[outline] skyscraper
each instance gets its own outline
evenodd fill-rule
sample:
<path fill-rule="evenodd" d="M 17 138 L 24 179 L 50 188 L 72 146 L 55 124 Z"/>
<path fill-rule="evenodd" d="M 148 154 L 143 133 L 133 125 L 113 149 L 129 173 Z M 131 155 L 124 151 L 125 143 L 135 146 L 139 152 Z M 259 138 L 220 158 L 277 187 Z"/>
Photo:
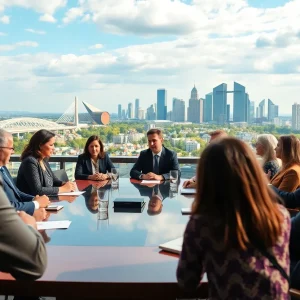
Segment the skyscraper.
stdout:
<path fill-rule="evenodd" d="M 236 82 L 234 82 L 234 87 L 233 108 L 233 122 L 248 122 L 248 116 L 249 102 L 248 104 L 249 97 L 247 93 L 245 91 L 245 86 L 242 85 Z"/>
<path fill-rule="evenodd" d="M 156 120 L 156 109 L 155 104 L 152 104 L 151 106 L 147 108 L 146 115 L 146 119 L 149 120 Z"/>
<path fill-rule="evenodd" d="M 296 103 L 295 102 L 292 106 L 292 129 L 299 130 L 300 130 L 300 104 Z"/>
<path fill-rule="evenodd" d="M 133 117 L 133 104 L 132 103 L 128 103 L 128 107 L 127 116 L 128 119 L 132 119 Z"/>
<path fill-rule="evenodd" d="M 157 119 L 160 120 L 166 120 L 167 118 L 167 91 L 164 89 L 158 89 L 157 92 Z"/>
<path fill-rule="evenodd" d="M 226 122 L 227 118 L 227 84 L 223 83 L 213 89 L 213 121 L 219 124 L 223 124 Z"/>
<path fill-rule="evenodd" d="M 172 121 L 177 122 L 184 122 L 185 120 L 185 103 L 183 100 L 175 98 L 173 98 L 172 114 L 171 115 Z"/>
<path fill-rule="evenodd" d="M 258 113 L 257 118 L 261 119 L 261 121 L 264 117 L 265 119 L 265 99 L 263 99 L 259 104 L 258 109 Z"/>
<path fill-rule="evenodd" d="M 212 110 L 213 100 L 213 93 L 208 93 L 210 94 L 206 94 L 205 97 L 203 104 L 203 121 L 206 122 L 211 122 L 212 120 L 212 114 L 213 108 Z"/>
<path fill-rule="evenodd" d="M 249 122 L 252 123 L 254 122 L 255 116 L 255 103 L 254 101 L 250 101 L 249 110 Z"/>
<path fill-rule="evenodd" d="M 195 87 L 195 85 L 191 91 L 191 96 L 189 100 L 189 106 L 187 112 L 187 121 L 194 123 L 202 123 L 203 121 L 203 98 L 201 102 L 199 98 L 198 100 L 198 93 Z M 201 105 L 202 103 L 202 107 Z"/>
<path fill-rule="evenodd" d="M 139 99 L 135 99 L 135 113 L 134 118 L 138 119 L 139 117 L 139 107 L 140 109 L 139 104 Z"/>
<path fill-rule="evenodd" d="M 118 104 L 118 119 L 122 119 L 122 105 L 120 104 Z"/>
<path fill-rule="evenodd" d="M 268 119 L 271 123 L 272 122 L 275 120 L 273 119 L 278 117 L 278 105 L 275 105 L 269 98 L 268 101 Z"/>

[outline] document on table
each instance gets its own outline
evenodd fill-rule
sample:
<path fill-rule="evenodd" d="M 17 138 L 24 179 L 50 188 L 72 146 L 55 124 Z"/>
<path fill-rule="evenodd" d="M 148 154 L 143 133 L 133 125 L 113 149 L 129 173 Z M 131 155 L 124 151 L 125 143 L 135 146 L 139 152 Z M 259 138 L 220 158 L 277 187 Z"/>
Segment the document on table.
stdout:
<path fill-rule="evenodd" d="M 182 188 L 181 190 L 181 194 L 196 194 L 196 189 L 194 188 Z"/>
<path fill-rule="evenodd" d="M 191 213 L 191 208 L 182 208 L 181 211 L 182 215 L 190 215 Z"/>
<path fill-rule="evenodd" d="M 58 193 L 58 196 L 78 196 L 83 194 L 84 193 L 86 192 L 84 191 L 74 191 L 72 192 L 68 192 Z"/>
<path fill-rule="evenodd" d="M 67 220 L 62 220 L 64 221 L 52 221 L 36 222 L 38 231 L 39 230 L 54 229 L 66 229 L 70 227 L 71 221 Z"/>
<path fill-rule="evenodd" d="M 160 182 L 160 180 L 142 180 L 141 184 L 159 184 Z"/>

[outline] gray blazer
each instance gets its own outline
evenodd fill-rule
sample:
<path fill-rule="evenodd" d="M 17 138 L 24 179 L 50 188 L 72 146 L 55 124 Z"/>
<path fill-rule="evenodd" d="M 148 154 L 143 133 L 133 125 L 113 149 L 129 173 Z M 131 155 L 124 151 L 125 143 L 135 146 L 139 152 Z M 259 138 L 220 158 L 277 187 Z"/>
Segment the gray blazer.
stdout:
<path fill-rule="evenodd" d="M 50 185 L 47 181 L 44 175 L 44 172 L 38 160 L 32 156 L 27 156 L 22 162 L 19 169 L 17 179 L 17 187 L 23 192 L 34 196 L 37 195 L 57 195 L 60 187 L 64 183 L 56 177 L 53 173 L 48 162 L 44 159 L 44 164 L 47 171 L 53 179 L 53 185 Z"/>
<path fill-rule="evenodd" d="M 15 279 L 30 279 L 32 280 L 40 278 L 43 274 L 46 268 L 47 262 L 47 255 L 44 242 L 40 234 L 30 226 L 26 225 L 20 218 L 13 207 L 12 207 L 3 190 L 0 184 L 0 271 L 3 272 L 10 273 Z"/>

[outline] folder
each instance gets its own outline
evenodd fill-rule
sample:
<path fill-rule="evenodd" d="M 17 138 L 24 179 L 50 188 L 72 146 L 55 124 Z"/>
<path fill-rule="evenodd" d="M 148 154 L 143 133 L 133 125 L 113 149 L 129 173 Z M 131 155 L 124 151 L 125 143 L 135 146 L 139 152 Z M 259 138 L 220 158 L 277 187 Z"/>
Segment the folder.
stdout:
<path fill-rule="evenodd" d="M 114 208 L 139 208 L 141 209 L 144 205 L 145 203 L 144 198 L 140 197 L 133 198 L 133 197 L 131 198 L 117 198 L 113 201 L 114 203 Z"/>
<path fill-rule="evenodd" d="M 163 244 L 159 245 L 159 248 L 165 251 L 173 253 L 180 254 L 182 249 L 183 237 L 181 237 L 174 240 L 172 240 Z"/>

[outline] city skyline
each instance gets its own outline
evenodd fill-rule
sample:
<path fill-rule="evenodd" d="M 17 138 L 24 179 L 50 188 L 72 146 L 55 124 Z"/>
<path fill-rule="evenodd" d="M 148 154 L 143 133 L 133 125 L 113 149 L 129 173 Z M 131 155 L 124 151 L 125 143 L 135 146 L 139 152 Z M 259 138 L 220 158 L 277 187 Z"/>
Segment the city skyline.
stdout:
<path fill-rule="evenodd" d="M 223 82 L 238 82 L 246 86 L 252 101 L 257 103 L 263 99 L 270 99 L 280 106 L 280 114 L 290 114 L 293 103 L 299 101 L 300 63 L 300 0 L 179 0 L 175 1 L 167 0 L 119 1 L 115 0 L 97 1 L 89 0 L 79 1 L 61 0 L 52 1 L 44 0 L 35 1 L 25 0 L 20 1 L 2 0 L 0 6 L 0 69 L 1 105 L 3 111 L 64 112 L 75 97 L 103 110 L 115 112 L 118 103 L 133 102 L 139 98 L 145 109 L 155 102 L 157 88 L 164 87 L 168 92 L 168 106 L 172 106 L 172 97 L 188 101 L 191 86 L 196 85 L 200 97 L 204 98 L 211 88 Z"/>

